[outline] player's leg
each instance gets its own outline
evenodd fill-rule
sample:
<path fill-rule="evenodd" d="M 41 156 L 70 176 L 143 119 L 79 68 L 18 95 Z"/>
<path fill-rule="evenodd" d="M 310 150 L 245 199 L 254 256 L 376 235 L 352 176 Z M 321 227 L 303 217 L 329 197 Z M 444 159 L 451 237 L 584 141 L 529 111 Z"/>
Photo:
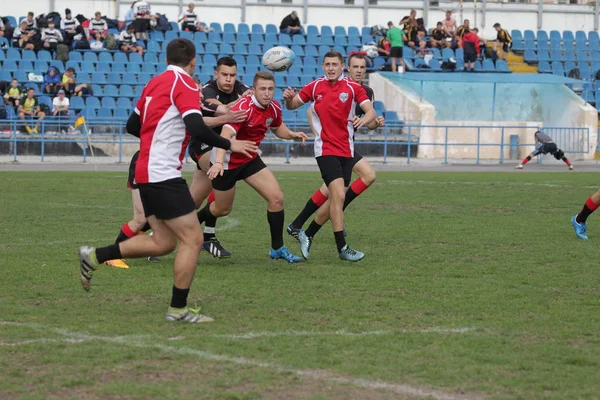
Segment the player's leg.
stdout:
<path fill-rule="evenodd" d="M 303 259 L 291 253 L 284 245 L 283 234 L 285 217 L 284 208 L 284 197 L 279 184 L 272 172 L 267 168 L 262 168 L 261 170 L 243 179 L 267 201 L 267 219 L 270 227 L 271 243 L 270 257 L 273 259 L 283 259 L 291 263 L 299 262 Z"/>
<path fill-rule="evenodd" d="M 577 237 L 583 240 L 588 240 L 587 233 L 587 220 L 590 215 L 600 206 L 600 190 L 590 196 L 586 201 L 581 211 L 577 215 L 572 217 L 571 220 L 573 226 Z"/>
<path fill-rule="evenodd" d="M 197 217 L 200 223 L 205 223 L 204 244 L 203 248 L 215 257 L 222 258 L 229 258 L 232 254 L 224 248 L 216 237 L 215 232 L 216 221 L 218 217 L 225 216 L 231 212 L 235 195 L 235 188 L 236 178 L 232 171 L 225 171 L 224 176 L 218 177 L 213 180 L 213 190 L 215 198 L 214 202 L 209 203 L 198 212 Z"/>
<path fill-rule="evenodd" d="M 324 183 L 311 197 L 307 202 L 302 210 L 294 220 L 288 225 L 287 229 L 287 233 L 297 239 L 298 233 L 308 219 L 312 215 L 324 205 L 328 198 L 329 192 L 326 185 Z"/>
<path fill-rule="evenodd" d="M 566 157 L 563 150 L 557 148 L 555 152 L 553 152 L 554 157 L 558 160 L 560 161 L 561 160 L 568 166 L 569 170 L 573 170 L 573 166 L 572 164 Z"/>
<path fill-rule="evenodd" d="M 203 170 L 196 169 L 193 174 L 192 183 L 190 187 L 190 192 L 197 208 L 201 206 L 203 202 L 207 197 L 212 190 L 212 185 L 209 178 Z"/>
<path fill-rule="evenodd" d="M 543 145 L 542 145 L 526 157 L 520 164 L 515 167 L 517 169 L 523 169 L 524 165 L 528 163 L 531 159 L 537 156 L 543 152 Z"/>

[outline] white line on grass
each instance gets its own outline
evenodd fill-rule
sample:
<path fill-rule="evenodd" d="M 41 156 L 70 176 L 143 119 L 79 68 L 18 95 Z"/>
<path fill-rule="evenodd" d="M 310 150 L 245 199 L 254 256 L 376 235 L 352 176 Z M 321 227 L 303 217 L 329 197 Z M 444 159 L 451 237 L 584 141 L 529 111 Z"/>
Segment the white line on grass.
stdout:
<path fill-rule="evenodd" d="M 483 185 L 488 186 L 493 185 L 516 186 L 551 187 L 573 187 L 589 189 L 597 189 L 599 186 L 574 186 L 569 184 L 551 183 L 547 183 L 541 182 L 537 183 L 533 182 L 518 182 L 496 181 L 483 181 L 479 182 L 465 181 L 442 181 L 420 180 L 387 180 L 383 181 L 380 181 L 379 184 L 396 184 L 417 185 L 421 184 L 442 185 L 467 185 L 472 186 Z"/>
<path fill-rule="evenodd" d="M 115 337 L 94 335 L 90 335 L 85 333 L 68 331 L 64 329 L 34 324 L 5 321 L 0 321 L 0 325 L 4 325 L 24 327 L 45 332 L 51 332 L 73 339 L 93 341 L 99 341 L 137 348 L 155 349 L 170 354 L 193 356 L 203 359 L 208 360 L 269 369 L 282 373 L 290 373 L 300 376 L 319 380 L 330 383 L 350 384 L 368 389 L 380 389 L 390 391 L 402 395 L 408 395 L 426 397 L 441 400 L 465 400 L 470 398 L 464 395 L 448 393 L 404 384 L 389 383 L 378 380 L 372 380 L 339 376 L 323 370 L 301 369 L 270 362 L 263 362 L 245 358 L 216 354 L 207 351 L 186 347 L 171 346 L 158 343 L 153 343 L 136 339 L 130 336 L 119 336 Z"/>
<path fill-rule="evenodd" d="M 64 338 L 58 339 L 54 339 L 45 338 L 39 339 L 26 340 L 14 342 L 0 342 L 0 346 L 14 347 L 32 344 L 36 344 L 41 343 L 41 344 L 56 343 L 68 343 L 72 344 L 85 342 L 89 340 L 84 339 Z"/>
<path fill-rule="evenodd" d="M 427 333 L 450 334 L 459 334 L 471 332 L 477 330 L 477 328 L 449 328 L 433 327 L 435 328 L 413 329 L 385 330 L 350 332 L 345 330 L 331 331 L 291 331 L 269 332 L 252 332 L 241 334 L 229 334 L 215 335 L 216 337 L 232 339 L 253 339 L 267 337 L 286 337 L 309 336 L 345 336 L 350 337 L 386 335 L 393 335 L 415 333 Z"/>
<path fill-rule="evenodd" d="M 45 246 L 62 245 L 73 244 L 86 243 L 109 242 L 109 239 L 105 238 L 103 239 L 75 240 L 44 241 L 28 242 L 0 243 L 0 247 L 7 247 L 30 246 L 34 247 Z M 217 231 L 223 231 L 234 228 L 240 225 L 242 223 L 235 218 L 225 217 L 224 218 L 227 222 L 221 226 L 217 226 Z"/>
<path fill-rule="evenodd" d="M 110 205 L 94 205 L 71 203 L 65 203 L 49 202 L 44 205 L 55 207 L 75 208 L 88 209 L 107 209 L 116 210 L 114 209 L 121 210 L 132 210 L 132 206 L 126 207 Z"/>

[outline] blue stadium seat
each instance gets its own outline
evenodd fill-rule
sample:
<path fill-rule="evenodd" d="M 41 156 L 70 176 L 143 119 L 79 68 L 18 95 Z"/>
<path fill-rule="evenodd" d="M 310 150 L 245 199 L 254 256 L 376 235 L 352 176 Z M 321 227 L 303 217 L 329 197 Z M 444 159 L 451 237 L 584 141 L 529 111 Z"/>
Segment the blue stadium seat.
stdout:
<path fill-rule="evenodd" d="M 240 43 L 236 43 L 234 49 L 234 54 L 245 55 L 249 54 L 245 44 Z"/>
<path fill-rule="evenodd" d="M 299 74 L 292 74 L 290 73 L 287 78 L 287 85 L 292 87 L 295 88 L 302 86 L 300 81 L 302 76 Z"/>
<path fill-rule="evenodd" d="M 128 84 L 124 84 L 119 87 L 119 92 L 118 96 L 132 98 L 135 96 L 132 86 Z M 116 97 L 118 97 L 117 96 L 113 96 Z"/>
<path fill-rule="evenodd" d="M 264 30 L 263 26 L 260 24 L 252 24 L 251 31 L 252 34 L 258 34 L 262 35 L 265 33 Z"/>
<path fill-rule="evenodd" d="M 587 63 L 579 63 L 578 67 L 580 71 L 580 78 L 586 80 L 591 80 L 592 78 L 591 69 L 589 64 Z"/>
<path fill-rule="evenodd" d="M 403 53 L 403 58 L 406 59 L 410 60 L 415 58 L 413 50 L 408 47 L 409 46 L 404 46 Z"/>
<path fill-rule="evenodd" d="M 552 50 L 551 53 L 551 61 L 564 61 L 564 57 L 561 51 L 559 50 Z"/>
<path fill-rule="evenodd" d="M 576 42 L 576 46 L 575 46 L 577 51 L 586 51 L 588 48 L 587 44 L 585 41 L 577 40 Z"/>
<path fill-rule="evenodd" d="M 85 106 L 84 101 L 82 97 L 74 96 L 70 98 L 70 108 L 76 110 L 80 110 L 85 108 Z"/>
<path fill-rule="evenodd" d="M 301 85 L 304 86 L 308 84 L 309 83 L 314 80 L 314 77 L 311 75 L 302 75 L 301 80 Z"/>
<path fill-rule="evenodd" d="M 223 26 L 223 33 L 230 33 L 235 34 L 236 32 L 236 28 L 234 24 L 230 23 L 225 23 Z"/>
<path fill-rule="evenodd" d="M 311 66 L 318 67 L 320 64 L 321 63 L 317 61 L 315 57 L 310 56 L 306 56 L 304 59 L 304 65 L 307 66 Z"/>
<path fill-rule="evenodd" d="M 337 36 L 339 35 L 344 36 L 348 36 L 348 33 L 346 32 L 346 28 L 342 26 L 335 26 L 334 29 L 334 35 Z"/>
<path fill-rule="evenodd" d="M 95 110 L 101 108 L 100 102 L 98 98 L 94 96 L 89 96 L 91 97 L 87 97 L 86 102 L 86 108 Z"/>
<path fill-rule="evenodd" d="M 210 32 L 208 36 L 208 43 L 219 44 L 223 43 L 222 42 L 221 34 L 216 32 Z"/>
<path fill-rule="evenodd" d="M 103 107 L 99 109 L 98 108 L 97 119 L 100 120 L 112 120 L 113 116 L 112 109 L 106 108 L 107 107 Z"/>
<path fill-rule="evenodd" d="M 131 63 L 144 64 L 144 63 L 143 59 L 141 55 L 137 53 L 131 53 L 129 56 L 129 60 Z"/>
<path fill-rule="evenodd" d="M 19 70 L 23 71 L 28 73 L 34 71 L 33 62 L 28 60 L 27 61 L 23 60 L 18 63 L 19 67 Z"/>
<path fill-rule="evenodd" d="M 525 50 L 524 55 L 524 61 L 527 63 L 535 63 L 538 61 L 537 54 L 532 50 Z"/>
<path fill-rule="evenodd" d="M 562 62 L 554 62 L 551 64 L 552 70 L 552 74 L 562 76 L 566 75 L 565 74 L 565 70 L 564 66 Z"/>
<path fill-rule="evenodd" d="M 154 40 L 152 41 L 162 42 L 165 40 L 165 36 L 163 32 L 159 30 L 155 30 L 150 33 L 149 39 Z"/>
<path fill-rule="evenodd" d="M 496 70 L 496 68 L 493 61 L 490 59 L 484 59 L 482 63 L 482 69 L 480 69 L 484 72 L 495 72 Z"/>
<path fill-rule="evenodd" d="M 182 31 L 179 33 L 179 37 L 185 39 L 192 41 L 193 41 L 193 37 L 194 37 L 192 32 Z"/>
<path fill-rule="evenodd" d="M 525 30 L 524 33 L 524 40 L 530 40 L 534 41 L 536 40 L 534 32 L 531 30 Z"/>
<path fill-rule="evenodd" d="M 450 48 L 443 48 L 441 54 L 441 58 L 446 61 L 450 58 L 456 57 L 455 56 L 454 51 Z"/>
<path fill-rule="evenodd" d="M 125 63 L 125 64 L 129 63 L 129 60 L 126 54 L 121 52 L 118 52 L 114 54 L 114 62 Z"/>
<path fill-rule="evenodd" d="M 585 51 L 578 51 L 576 54 L 578 63 L 579 62 L 590 62 L 591 60 L 590 55 Z"/>
<path fill-rule="evenodd" d="M 132 105 L 131 100 L 127 97 L 121 97 L 117 99 L 116 105 L 117 109 L 125 109 L 129 110 L 129 109 L 133 108 Z"/>
<path fill-rule="evenodd" d="M 205 64 L 200 67 L 200 74 L 212 74 L 214 71 L 214 65 L 207 65 Z"/>
<path fill-rule="evenodd" d="M 307 36 L 307 44 L 310 45 L 316 46 L 320 45 L 320 40 L 318 36 Z"/>
<path fill-rule="evenodd" d="M 590 53 L 592 54 L 591 55 L 590 60 L 593 62 L 600 62 L 600 52 L 594 51 Z"/>
<path fill-rule="evenodd" d="M 71 61 L 72 60 L 68 61 L 67 60 L 65 68 L 74 68 L 76 73 L 81 72 L 81 62 Z"/>
<path fill-rule="evenodd" d="M 265 43 L 264 38 L 262 34 L 252 33 L 251 36 L 250 44 L 256 44 L 261 45 Z"/>
<path fill-rule="evenodd" d="M 565 61 L 577 61 L 577 57 L 575 51 L 565 51 L 564 53 L 564 57 Z"/>
<path fill-rule="evenodd" d="M 113 63 L 112 64 L 112 72 L 126 73 L 126 64 L 124 63 L 119 63 L 115 62 Z M 100 66 L 100 63 L 99 64 Z"/>
<path fill-rule="evenodd" d="M 321 36 L 325 36 L 323 35 L 329 36 L 333 36 L 334 34 L 332 29 L 331 26 L 325 25 L 321 27 Z"/>
<path fill-rule="evenodd" d="M 343 57 L 347 57 L 347 53 L 345 48 L 346 47 L 337 45 L 335 46 L 334 46 L 333 50 L 339 52 Z"/>
<path fill-rule="evenodd" d="M 525 50 L 537 50 L 537 46 L 534 40 L 530 39 L 525 39 Z"/>
<path fill-rule="evenodd" d="M 346 37 L 347 36 L 335 36 L 334 39 L 334 43 L 335 45 L 344 46 L 348 46 L 348 41 Z"/>
<path fill-rule="evenodd" d="M 588 39 L 591 45 L 592 42 L 600 42 L 600 35 L 595 31 L 590 31 L 588 34 Z"/>
<path fill-rule="evenodd" d="M 49 67 L 49 63 L 46 61 L 36 61 L 34 65 L 34 70 L 36 74 L 45 74 L 47 71 Z"/>
<path fill-rule="evenodd" d="M 246 57 L 246 62 L 248 66 L 261 66 L 262 64 L 258 58 L 257 56 L 250 55 Z"/>
<path fill-rule="evenodd" d="M 13 73 L 13 78 L 17 79 L 20 83 L 26 82 L 30 81 L 29 80 L 25 71 L 21 70 L 18 70 Z"/>
<path fill-rule="evenodd" d="M 165 38 L 164 42 L 169 42 L 179 37 L 179 33 L 178 31 L 170 30 L 172 31 L 167 31 L 165 34 Z"/>
<path fill-rule="evenodd" d="M 106 52 L 101 52 L 98 57 L 98 62 L 103 62 L 110 63 L 114 62 L 112 53 Z"/>
<path fill-rule="evenodd" d="M 31 50 L 23 50 L 21 56 L 22 56 L 22 60 L 35 61 L 37 60 L 37 57 L 35 52 Z"/>
<path fill-rule="evenodd" d="M 573 31 L 570 31 L 566 30 L 564 31 L 563 32 L 563 42 L 573 42 L 575 41 L 575 37 L 574 36 Z"/>
<path fill-rule="evenodd" d="M 360 32 L 357 27 L 351 26 L 352 27 L 348 27 L 348 37 L 359 37 L 361 36 Z"/>
<path fill-rule="evenodd" d="M 551 46 L 549 42 L 547 41 L 538 41 L 537 44 L 539 50 L 543 50 L 547 51 L 551 49 Z"/>
<path fill-rule="evenodd" d="M 306 41 L 305 37 L 302 35 L 294 35 L 292 38 L 292 43 L 298 45 L 306 45 L 307 42 Z"/>
<path fill-rule="evenodd" d="M 250 28 L 248 24 L 244 23 L 239 23 L 238 26 L 237 33 L 250 34 Z"/>
<path fill-rule="evenodd" d="M 55 66 L 60 72 L 64 72 L 65 70 L 65 66 L 63 62 L 59 60 L 53 60 L 49 62 L 49 66 Z"/>
<path fill-rule="evenodd" d="M 172 21 L 170 22 L 169 23 L 170 27 L 171 25 L 171 30 L 176 31 L 176 32 L 180 30 L 180 28 L 179 24 L 173 21 Z"/>
<path fill-rule="evenodd" d="M 292 44 L 292 40 L 290 36 L 286 34 L 280 34 L 279 39 L 280 44 L 284 46 L 291 46 Z"/>
<path fill-rule="evenodd" d="M 291 50 L 295 53 L 297 57 L 304 57 L 305 55 L 304 51 L 304 47 L 299 45 L 292 45 L 291 48 Z"/>
<path fill-rule="evenodd" d="M 91 75 L 91 79 L 93 83 L 100 84 L 106 84 L 106 78 L 104 74 L 96 72 Z"/>
<path fill-rule="evenodd" d="M 550 61 L 550 55 L 548 51 L 539 51 L 538 54 L 537 60 L 540 61 Z"/>
<path fill-rule="evenodd" d="M 567 51 L 575 51 L 577 50 L 574 42 L 572 41 L 563 41 L 563 46 L 566 52 Z"/>
<path fill-rule="evenodd" d="M 354 36 L 349 36 L 348 38 L 348 42 L 350 46 L 362 47 L 362 43 L 360 37 Z"/>
<path fill-rule="evenodd" d="M 6 70 L 0 70 L 0 81 L 4 81 L 9 82 L 12 80 L 12 76 L 10 72 Z"/>
<path fill-rule="evenodd" d="M 559 42 L 563 40 L 562 39 L 560 32 L 555 30 L 551 30 L 550 33 L 550 40 L 553 41 L 558 40 Z"/>
<path fill-rule="evenodd" d="M 83 57 L 83 61 L 87 61 L 95 63 L 99 62 L 98 61 L 97 54 L 91 51 L 86 51 L 88 52 L 84 52 Z"/>
<path fill-rule="evenodd" d="M 115 85 L 120 85 L 122 81 L 121 80 L 121 74 L 116 72 L 109 72 L 107 76 L 107 83 Z"/>
<path fill-rule="evenodd" d="M 110 64 L 106 62 L 98 62 L 96 66 L 96 70 L 97 72 L 108 73 L 111 71 L 111 64 Z M 92 64 L 92 68 L 93 67 L 93 63 L 84 62 L 83 64 Z M 92 71 L 88 71 L 90 72 L 94 72 L 93 69 Z M 124 69 L 124 64 L 123 67 Z"/>
<path fill-rule="evenodd" d="M 318 51 L 316 46 L 314 45 L 308 45 L 304 47 L 305 52 L 305 56 L 316 57 L 320 56 L 319 55 L 319 51 Z"/>
<path fill-rule="evenodd" d="M 538 43 L 541 41 L 547 42 L 549 41 L 549 37 L 547 32 L 543 30 L 538 30 L 536 40 L 537 38 Z M 514 36 L 513 39 L 514 41 Z"/>
<path fill-rule="evenodd" d="M 144 63 L 147 64 L 149 63 L 154 64 L 158 64 L 158 58 L 157 53 L 152 53 L 148 52 L 144 54 Z"/>
<path fill-rule="evenodd" d="M 212 54 L 206 54 L 205 56 L 204 54 L 203 61 L 206 65 L 207 64 L 214 66 L 216 65 L 217 61 L 216 57 Z"/>
<path fill-rule="evenodd" d="M 116 85 L 112 84 L 108 84 L 104 86 L 104 96 L 118 97 L 119 93 Z M 94 92 L 94 95 L 98 97 L 100 96 L 100 95 Z"/>
<path fill-rule="evenodd" d="M 142 71 L 141 70 L 140 64 L 136 63 L 129 63 L 127 66 L 127 72 L 130 73 L 138 74 Z"/>
<path fill-rule="evenodd" d="M 101 105 L 103 108 L 114 109 L 116 108 L 116 103 L 114 98 L 112 97 L 103 97 L 102 100 Z M 106 92 L 105 90 L 105 94 L 106 96 Z"/>
<path fill-rule="evenodd" d="M 306 66 L 306 64 L 303 68 L 303 74 L 306 75 L 310 75 L 314 76 L 318 75 L 318 71 L 316 66 Z"/>
<path fill-rule="evenodd" d="M 286 81 L 284 76 L 278 74 L 276 75 L 275 76 L 275 85 L 278 87 L 286 87 Z"/>
<path fill-rule="evenodd" d="M 91 88 L 95 96 L 100 97 L 104 96 L 104 92 L 101 85 L 93 84 L 92 83 Z"/>
<path fill-rule="evenodd" d="M 384 119 L 385 117 L 386 122 L 398 122 L 399 120 L 399 119 L 396 112 L 394 111 L 384 111 L 382 112 Z"/>
<path fill-rule="evenodd" d="M 248 52 L 250 55 L 261 55 L 262 57 L 263 51 L 261 46 L 262 45 L 253 43 L 249 45 L 249 49 Z"/>
<path fill-rule="evenodd" d="M 196 32 L 194 36 L 194 42 L 199 43 L 205 44 L 208 43 L 208 37 L 206 33 L 204 32 Z"/>
<path fill-rule="evenodd" d="M 143 85 L 138 85 L 135 87 L 135 91 L 134 93 L 136 97 L 140 97 L 142 94 L 144 87 Z M 202 82 L 205 82 L 203 79 Z M 135 105 L 135 102 L 134 103 Z"/>
<path fill-rule="evenodd" d="M 206 43 L 205 52 L 208 54 L 212 54 L 214 55 L 219 54 L 219 48 L 217 44 L 213 43 L 208 43 L 207 45 Z"/>
<path fill-rule="evenodd" d="M 154 53 L 160 52 L 161 48 L 161 46 L 159 42 L 158 41 L 150 40 L 147 45 L 146 49 L 150 52 L 156 52 Z"/>
<path fill-rule="evenodd" d="M 43 95 L 38 98 L 38 102 L 41 104 L 45 104 L 46 105 L 50 108 L 52 108 L 52 101 L 50 97 L 45 95 Z M 36 90 L 36 94 L 40 92 Z"/>
<path fill-rule="evenodd" d="M 332 46 L 334 45 L 334 41 L 333 36 L 327 35 L 322 35 L 320 39 L 320 43 L 321 45 Z"/>
<path fill-rule="evenodd" d="M 545 61 L 540 61 L 538 67 L 538 72 L 541 73 L 551 73 L 552 71 L 551 65 L 549 62 Z"/>
<path fill-rule="evenodd" d="M 238 66 L 239 69 L 239 67 L 243 67 L 246 65 L 246 61 L 244 56 L 239 54 L 235 54 L 233 57 L 236 62 Z"/>
<path fill-rule="evenodd" d="M 585 90 L 582 94 L 582 98 L 588 103 L 595 104 L 596 102 L 596 97 L 594 91 L 590 90 Z"/>
<path fill-rule="evenodd" d="M 225 32 L 223 35 L 223 39 L 222 41 L 223 43 L 234 44 L 237 42 L 235 34 L 231 32 Z"/>
<path fill-rule="evenodd" d="M 278 34 L 279 32 L 279 30 L 277 26 L 273 24 L 267 24 L 265 28 L 265 34 Z"/>
<path fill-rule="evenodd" d="M 220 47 L 220 54 L 231 55 L 235 54 L 234 53 L 232 45 L 227 43 L 223 43 Z"/>
<path fill-rule="evenodd" d="M 306 35 L 309 36 L 316 36 L 318 37 L 320 35 L 318 27 L 314 25 L 308 25 L 306 29 Z"/>
<path fill-rule="evenodd" d="M 116 119 L 123 120 L 127 120 L 129 117 L 129 113 L 128 109 L 118 108 L 115 110 L 114 111 L 114 118 Z"/>
<path fill-rule="evenodd" d="M 156 72 L 156 68 L 155 64 L 151 64 L 145 63 L 144 65 L 143 63 L 142 71 L 145 73 L 155 74 Z"/>
<path fill-rule="evenodd" d="M 19 50 L 14 48 L 9 48 L 7 51 L 6 56 L 6 60 L 12 60 L 17 61 L 21 60 L 21 54 Z"/>
<path fill-rule="evenodd" d="M 251 43 L 251 42 L 249 34 L 245 33 L 238 33 L 237 37 L 237 41 L 234 43 L 239 43 L 247 45 Z"/>
<path fill-rule="evenodd" d="M 578 67 L 574 61 L 569 61 L 565 63 L 564 64 L 564 70 L 567 72 L 572 70 Z"/>
<path fill-rule="evenodd" d="M 252 75 L 252 76 L 262 68 L 262 65 L 247 65 L 245 69 L 246 76 L 247 75 Z"/>
<path fill-rule="evenodd" d="M 92 73 L 97 72 L 94 63 L 90 61 L 85 61 L 81 63 L 81 72 L 86 73 Z"/>

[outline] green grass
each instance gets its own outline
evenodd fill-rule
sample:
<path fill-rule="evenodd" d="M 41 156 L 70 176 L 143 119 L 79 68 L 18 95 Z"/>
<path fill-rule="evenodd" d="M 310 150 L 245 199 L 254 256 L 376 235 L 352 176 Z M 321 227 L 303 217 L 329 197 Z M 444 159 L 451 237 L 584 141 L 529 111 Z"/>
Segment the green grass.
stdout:
<path fill-rule="evenodd" d="M 0 398 L 46 399 L 117 398 L 147 399 L 184 398 L 234 399 L 287 398 L 336 399 L 361 398 L 423 398 L 403 390 L 405 384 L 443 399 L 444 394 L 475 398 L 530 399 L 600 399 L 600 291 L 598 261 L 600 257 L 600 227 L 592 215 L 588 243 L 575 239 L 569 221 L 598 184 L 598 174 L 529 173 L 380 173 L 376 185 L 355 201 L 347 213 L 348 243 L 368 256 L 361 264 L 339 262 L 330 226 L 324 227 L 314 243 L 310 261 L 293 266 L 267 259 L 269 237 L 264 200 L 240 183 L 232 216 L 240 224 L 219 234 L 222 243 L 235 254 L 230 260 L 217 260 L 202 254 L 190 300 L 217 322 L 196 326 L 163 321 L 172 286 L 172 254 L 157 265 L 131 259 L 129 271 L 103 267 L 94 277 L 91 293 L 84 293 L 78 281 L 77 246 L 109 244 L 131 215 L 130 195 L 125 186 L 125 173 L 1 173 L 0 178 L 0 321 Z M 285 197 L 288 223 L 320 183 L 317 173 L 278 173 Z M 379 389 L 351 382 L 360 379 L 362 383 L 384 382 L 393 386 Z M 288 335 L 234 338 L 252 332 Z M 297 253 L 298 245 L 286 235 L 286 244 Z M 378 334 L 340 335 L 337 331 L 359 333 L 382 331 Z M 325 333 L 292 337 L 292 331 Z"/>

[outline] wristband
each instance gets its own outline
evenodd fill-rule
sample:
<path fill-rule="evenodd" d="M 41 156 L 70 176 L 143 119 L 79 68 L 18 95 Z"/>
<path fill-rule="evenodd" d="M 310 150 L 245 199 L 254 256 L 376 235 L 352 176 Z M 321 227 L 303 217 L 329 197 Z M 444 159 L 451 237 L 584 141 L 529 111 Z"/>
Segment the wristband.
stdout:
<path fill-rule="evenodd" d="M 214 164 L 222 164 L 223 166 L 223 163 L 221 162 L 216 161 Z"/>

